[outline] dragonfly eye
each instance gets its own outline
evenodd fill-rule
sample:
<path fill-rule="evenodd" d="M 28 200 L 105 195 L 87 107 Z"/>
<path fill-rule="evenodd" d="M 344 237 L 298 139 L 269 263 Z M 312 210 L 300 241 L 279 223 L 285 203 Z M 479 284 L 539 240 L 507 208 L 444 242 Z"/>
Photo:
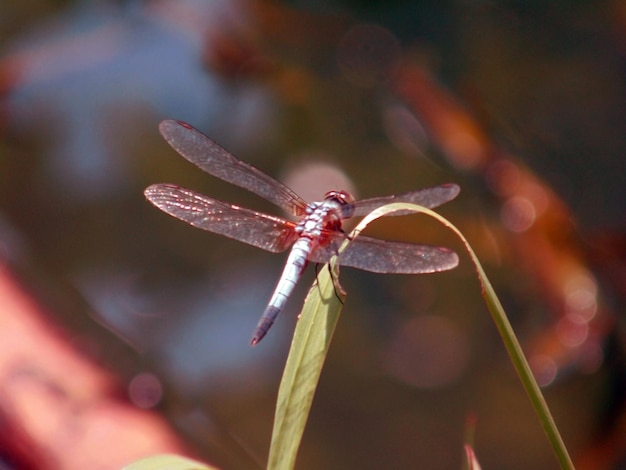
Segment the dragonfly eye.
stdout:
<path fill-rule="evenodd" d="M 337 203 L 340 205 L 344 218 L 351 217 L 353 212 L 353 205 L 355 201 L 352 195 L 345 191 L 330 191 L 325 194 L 324 199 L 327 201 L 332 201 Z"/>
<path fill-rule="evenodd" d="M 324 199 L 327 200 L 331 200 L 336 202 L 343 206 L 343 205 L 352 204 L 356 201 L 348 192 L 344 191 L 330 191 L 325 194 Z"/>

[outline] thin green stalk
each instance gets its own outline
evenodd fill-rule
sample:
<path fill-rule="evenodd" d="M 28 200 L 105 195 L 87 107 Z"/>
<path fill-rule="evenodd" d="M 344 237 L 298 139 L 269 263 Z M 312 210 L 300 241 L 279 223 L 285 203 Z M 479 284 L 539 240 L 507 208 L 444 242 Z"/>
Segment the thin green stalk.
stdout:
<path fill-rule="evenodd" d="M 268 469 L 290 470 L 294 467 L 297 454 L 321 371 L 343 303 L 343 295 L 334 283 L 327 266 L 324 266 L 305 302 L 296 330 L 282 380 L 280 385 L 268 465 Z M 406 210 L 424 213 L 434 218 L 454 232 L 462 241 L 472 260 L 482 287 L 482 294 L 515 368 L 537 414 L 562 469 L 574 469 L 573 464 L 539 387 L 536 382 L 502 306 L 472 248 L 458 229 L 446 219 L 433 211 L 417 205 L 405 203 L 395 203 L 377 209 L 364 218 L 352 232 L 349 238 L 353 239 L 373 220 L 399 210 Z M 340 249 L 338 257 L 347 244 L 347 240 Z M 336 260 L 331 261 L 331 266 L 335 266 Z"/>
<path fill-rule="evenodd" d="M 298 321 L 279 390 L 267 469 L 291 470 L 294 466 L 296 457 L 320 375 L 341 310 L 345 296 L 340 290 L 335 288 L 329 269 L 329 265 L 324 265 L 308 294 Z"/>

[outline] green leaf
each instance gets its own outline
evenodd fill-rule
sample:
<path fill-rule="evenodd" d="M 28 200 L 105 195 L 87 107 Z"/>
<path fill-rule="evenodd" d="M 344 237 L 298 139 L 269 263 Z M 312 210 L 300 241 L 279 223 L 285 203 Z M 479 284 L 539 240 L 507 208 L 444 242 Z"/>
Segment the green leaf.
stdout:
<path fill-rule="evenodd" d="M 477 273 L 479 281 L 482 287 L 481 292 L 488 309 L 497 328 L 514 367 L 537 414 L 560 465 L 564 469 L 575 469 L 543 395 L 533 375 L 522 349 L 504 310 L 478 258 L 469 243 L 458 229 L 449 221 L 434 211 L 421 206 L 405 203 L 397 203 L 382 207 L 372 212 L 368 217 L 374 219 L 380 217 L 379 212 L 385 214 L 399 210 L 409 210 L 426 214 L 435 219 L 454 233 L 461 240 L 469 255 Z"/>
<path fill-rule="evenodd" d="M 270 451 L 267 469 L 290 469 L 294 467 L 296 457 L 322 367 L 338 320 L 345 296 L 339 289 L 336 290 L 330 272 L 330 264 L 322 267 L 306 299 L 296 327 L 289 354 L 279 389 Z"/>
<path fill-rule="evenodd" d="M 175 455 L 167 454 L 150 457 L 140 460 L 123 467 L 123 470 L 217 470 L 217 467 L 213 467 L 190 459 Z"/>

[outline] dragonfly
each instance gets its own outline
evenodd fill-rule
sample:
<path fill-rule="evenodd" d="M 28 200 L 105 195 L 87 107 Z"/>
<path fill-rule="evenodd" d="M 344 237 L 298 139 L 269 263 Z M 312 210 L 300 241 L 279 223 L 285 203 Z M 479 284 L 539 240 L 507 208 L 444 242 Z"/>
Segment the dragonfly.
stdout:
<path fill-rule="evenodd" d="M 263 339 L 284 307 L 308 263 L 327 263 L 348 236 L 342 229 L 342 221 L 347 218 L 366 215 L 373 210 L 384 205 L 397 202 L 415 203 L 428 208 L 436 207 L 455 198 L 461 189 L 456 184 L 447 184 L 400 194 L 356 201 L 347 191 L 327 191 L 322 201 L 308 203 L 285 185 L 249 164 L 240 160 L 202 133 L 185 122 L 165 119 L 159 126 L 159 131 L 172 148 L 189 161 L 213 176 L 249 191 L 269 201 L 298 219 L 293 221 L 230 204 L 172 184 L 154 184 L 144 190 L 145 197 L 155 206 L 170 215 L 198 228 L 228 237 L 271 252 L 279 253 L 291 248 L 281 275 L 249 343 L 256 345 Z M 448 248 L 382 240 L 359 235 L 351 242 L 338 259 L 338 264 L 377 273 L 397 273 L 404 274 L 431 273 L 452 269 L 458 265 L 458 255 Z M 408 215 L 411 211 L 398 211 L 387 215 Z"/>

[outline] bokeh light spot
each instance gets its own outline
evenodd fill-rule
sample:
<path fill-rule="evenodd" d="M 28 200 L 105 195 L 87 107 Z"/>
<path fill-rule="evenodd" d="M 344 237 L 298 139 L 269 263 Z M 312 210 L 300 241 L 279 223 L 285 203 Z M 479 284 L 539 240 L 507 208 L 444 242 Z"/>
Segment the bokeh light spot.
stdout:
<path fill-rule="evenodd" d="M 551 356 L 543 354 L 539 354 L 529 358 L 529 363 L 534 376 L 539 386 L 544 387 L 550 385 L 556 378 L 558 371 L 558 366 L 554 359 Z"/>
<path fill-rule="evenodd" d="M 588 323 L 580 316 L 573 314 L 568 314 L 559 320 L 556 326 L 556 330 L 560 341 L 566 346 L 571 347 L 575 347 L 580 345 L 587 339 L 589 331 Z"/>
<path fill-rule="evenodd" d="M 575 276 L 566 283 L 564 295 L 566 304 L 566 311 L 570 314 L 574 314 L 583 318 L 587 321 L 591 320 L 597 313 L 597 285 L 595 280 L 589 275 L 584 274 Z"/>
<path fill-rule="evenodd" d="M 131 380 L 128 386 L 128 392 L 131 402 L 139 408 L 148 409 L 154 407 L 161 401 L 163 394 L 162 386 L 160 381 L 153 373 L 140 373 Z"/>
<path fill-rule="evenodd" d="M 518 197 L 517 196 L 508 199 L 503 205 L 501 211 L 501 220 L 504 226 L 511 231 L 519 233 L 527 230 L 534 224 L 536 217 L 535 207 L 530 200 L 524 197 Z"/>
<path fill-rule="evenodd" d="M 328 160 L 327 155 L 313 154 L 297 156 L 298 160 L 309 162 L 291 169 L 286 173 L 282 179 L 289 187 L 294 189 L 297 193 L 307 201 L 319 201 L 323 199 L 324 194 L 331 190 L 344 190 L 356 197 L 355 188 L 350 179 L 342 170 L 330 164 L 319 160 Z"/>

